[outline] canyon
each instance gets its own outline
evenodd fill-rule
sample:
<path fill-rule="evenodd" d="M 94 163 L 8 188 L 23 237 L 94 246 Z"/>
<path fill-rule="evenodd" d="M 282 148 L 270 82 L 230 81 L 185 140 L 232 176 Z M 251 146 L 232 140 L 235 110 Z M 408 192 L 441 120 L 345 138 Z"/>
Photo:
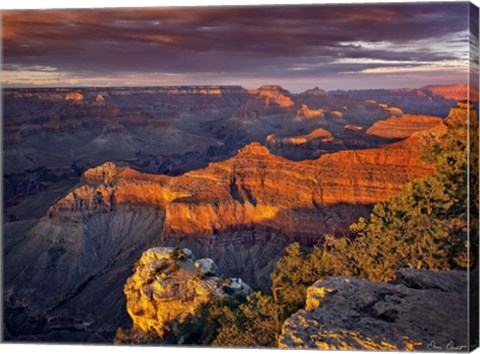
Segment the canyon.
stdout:
<path fill-rule="evenodd" d="M 328 152 L 346 149 L 381 146 L 385 141 L 374 141 L 351 133 L 349 126 L 367 128 L 377 121 L 387 119 L 402 112 L 432 114 L 444 118 L 456 100 L 439 95 L 426 96 L 423 90 L 409 90 L 399 99 L 397 90 L 379 90 L 326 92 L 317 88 L 295 95 L 277 86 L 264 86 L 256 90 L 248 90 L 238 86 L 180 86 L 173 87 L 103 88 L 5 89 L 3 93 L 5 182 L 4 199 L 8 206 L 16 205 L 28 197 L 63 181 L 77 182 L 83 171 L 108 161 L 150 172 L 177 175 L 233 156 L 238 149 L 253 141 L 265 142 L 270 134 L 293 136 L 307 135 L 316 129 L 324 129 L 333 134 L 336 144 L 324 148 Z M 314 143 L 312 148 L 305 146 L 296 147 L 293 154 L 300 158 L 317 158 L 321 153 Z M 461 96 L 466 90 L 464 86 L 450 88 Z M 450 86 L 440 86 L 435 92 L 448 90 Z M 13 212 L 5 216 L 12 219 L 20 216 Z M 281 149 L 275 153 L 282 154 Z"/>
<path fill-rule="evenodd" d="M 236 86 L 46 89 L 8 89 L 4 91 L 4 205 L 4 275 L 5 337 L 11 340 L 112 342 L 117 327 L 130 323 L 123 288 L 135 263 L 148 248 L 163 246 L 188 248 L 195 254 L 212 259 L 218 266 L 217 275 L 243 279 L 254 288 L 267 288 L 269 275 L 285 246 L 294 240 L 308 246 L 321 242 L 323 235 L 348 236 L 350 224 L 370 212 L 372 205 L 398 193 L 404 184 L 432 174 L 433 166 L 421 159 L 423 148 L 446 132 L 442 119 L 450 115 L 466 116 L 468 107 L 448 96 L 436 95 L 446 90 L 411 90 L 397 100 L 389 100 L 386 91 L 363 97 L 359 92 L 326 92 L 317 88 L 296 95 L 271 84 L 252 91 Z M 421 120 L 408 116 L 428 112 L 439 116 Z M 433 99 L 426 101 L 418 91 Z"/>

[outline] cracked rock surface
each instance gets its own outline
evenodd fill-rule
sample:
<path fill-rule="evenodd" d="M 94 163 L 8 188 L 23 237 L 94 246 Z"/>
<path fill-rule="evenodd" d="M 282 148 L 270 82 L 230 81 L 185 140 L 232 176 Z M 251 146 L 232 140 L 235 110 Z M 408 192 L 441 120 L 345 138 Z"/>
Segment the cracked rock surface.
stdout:
<path fill-rule="evenodd" d="M 356 349 L 371 350 L 418 350 L 467 351 L 468 335 L 468 325 L 467 321 L 468 309 L 467 273 L 458 271 L 436 272 L 421 270 L 403 269 L 397 272 L 397 280 L 393 283 L 376 283 L 351 277 L 332 277 L 322 281 L 318 281 L 308 289 L 305 309 L 299 311 L 289 318 L 284 324 L 278 346 L 285 348 L 314 348 L 352 350 Z"/>

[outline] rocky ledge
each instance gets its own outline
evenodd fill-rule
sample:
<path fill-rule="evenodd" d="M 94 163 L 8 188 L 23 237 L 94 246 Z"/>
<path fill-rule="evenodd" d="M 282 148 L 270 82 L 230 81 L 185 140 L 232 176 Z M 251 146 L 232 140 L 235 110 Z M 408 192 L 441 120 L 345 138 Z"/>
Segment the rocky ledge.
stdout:
<path fill-rule="evenodd" d="M 212 259 L 206 258 L 196 260 L 188 248 L 156 247 L 145 251 L 135 265 L 134 274 L 127 280 L 124 290 L 127 300 L 127 310 L 133 321 L 133 331 L 147 334 L 153 332 L 161 337 L 169 331 L 175 332 L 177 326 L 185 320 L 188 316 L 196 314 L 201 305 L 214 299 L 241 293 L 248 295 L 251 291 L 250 287 L 240 279 L 217 277 L 217 267 Z"/>
<path fill-rule="evenodd" d="M 305 309 L 297 312 L 284 323 L 281 336 L 279 340 L 279 346 L 285 348 L 312 348 L 350 350 L 415 350 L 468 351 L 468 312 L 467 273 L 454 271 L 442 272 L 402 269 L 397 274 L 395 283 L 375 283 L 351 277 L 332 277 L 322 281 L 318 281 L 308 289 Z"/>

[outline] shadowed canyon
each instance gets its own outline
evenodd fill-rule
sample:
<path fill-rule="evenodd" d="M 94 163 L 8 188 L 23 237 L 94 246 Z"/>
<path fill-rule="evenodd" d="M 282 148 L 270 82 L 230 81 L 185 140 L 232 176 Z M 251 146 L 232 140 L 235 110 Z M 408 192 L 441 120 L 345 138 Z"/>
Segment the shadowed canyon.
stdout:
<path fill-rule="evenodd" d="M 431 86 L 416 89 L 335 91 L 329 92 L 316 88 L 295 95 L 279 86 L 269 85 L 250 90 L 239 86 L 180 86 L 176 87 L 4 89 L 4 279 L 5 339 L 18 341 L 112 342 L 118 327 L 128 327 L 132 316 L 145 327 L 159 321 L 142 319 L 143 309 L 130 306 L 128 315 L 124 290 L 129 299 L 140 299 L 150 312 L 154 311 L 146 299 L 174 295 L 175 291 L 148 287 L 151 281 L 164 281 L 156 270 L 174 267 L 180 289 L 191 284 L 203 295 L 195 299 L 195 306 L 205 302 L 210 293 L 230 291 L 232 278 L 237 289 L 267 289 L 270 285 L 270 275 L 286 246 L 295 241 L 307 247 L 319 244 L 327 234 L 337 238 L 350 238 L 350 224 L 371 213 L 374 205 L 398 194 L 407 183 L 432 175 L 436 167 L 423 157 L 425 146 L 439 141 L 448 131 L 445 122 L 468 116 L 467 85 Z M 296 327 L 301 315 L 310 320 L 316 306 L 309 294 L 308 309 L 286 322 L 285 328 Z M 174 262 L 162 254 L 175 248 L 185 249 L 186 259 Z M 195 270 L 192 252 L 204 263 L 217 265 L 215 272 Z M 341 279 L 333 285 L 343 290 L 345 280 L 374 292 L 369 284 Z M 291 334 L 282 333 L 281 346 L 296 342 Z M 298 346 L 314 347 L 311 336 Z M 146 260 L 149 248 L 157 251 L 155 258 Z M 419 289 L 407 293 L 417 300 Z M 314 323 L 329 330 L 334 325 Z M 390 285 L 381 285 L 381 290 L 389 290 Z M 403 348 L 415 344 L 402 342 Z"/>

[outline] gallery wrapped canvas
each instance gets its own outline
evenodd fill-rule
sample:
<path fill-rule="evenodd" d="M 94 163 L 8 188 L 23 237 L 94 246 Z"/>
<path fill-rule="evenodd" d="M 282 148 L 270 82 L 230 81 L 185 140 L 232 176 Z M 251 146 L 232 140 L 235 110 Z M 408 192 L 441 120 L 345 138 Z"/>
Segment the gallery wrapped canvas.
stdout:
<path fill-rule="evenodd" d="M 125 8 L 2 11 L 3 231 L 3 341 L 13 343 L 54 343 L 352 350 L 468 352 L 478 347 L 478 195 L 478 74 L 478 8 L 467 1 L 448 2 Z"/>

